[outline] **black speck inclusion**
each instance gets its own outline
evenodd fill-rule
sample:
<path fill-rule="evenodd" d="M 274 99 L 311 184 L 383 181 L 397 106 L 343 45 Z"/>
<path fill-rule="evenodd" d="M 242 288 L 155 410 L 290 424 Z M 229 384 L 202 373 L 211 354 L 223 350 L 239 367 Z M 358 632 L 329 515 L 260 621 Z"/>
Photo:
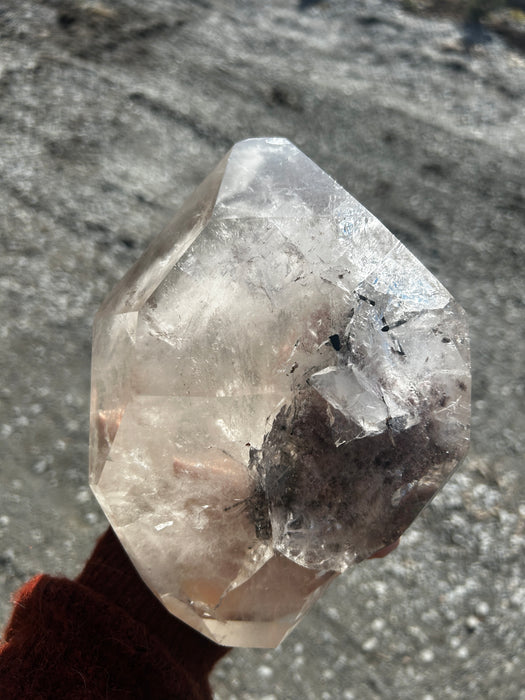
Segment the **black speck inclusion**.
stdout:
<path fill-rule="evenodd" d="M 334 334 L 329 337 L 329 339 L 333 347 L 337 352 L 341 349 L 341 345 L 340 338 L 338 334 Z"/>

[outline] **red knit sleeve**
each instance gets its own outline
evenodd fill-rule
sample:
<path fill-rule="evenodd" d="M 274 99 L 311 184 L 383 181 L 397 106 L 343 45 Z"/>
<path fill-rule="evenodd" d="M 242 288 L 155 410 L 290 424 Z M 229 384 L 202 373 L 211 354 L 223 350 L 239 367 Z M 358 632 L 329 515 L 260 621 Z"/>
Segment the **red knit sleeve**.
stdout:
<path fill-rule="evenodd" d="M 0 698 L 4 700 L 63 699 L 170 699 L 199 700 L 211 698 L 208 675 L 216 661 L 228 651 L 207 639 L 168 613 L 140 579 L 112 530 L 108 530 L 99 541 L 83 572 L 75 581 L 43 575 L 35 577 L 18 591 L 14 600 L 14 610 L 0 647 Z"/>

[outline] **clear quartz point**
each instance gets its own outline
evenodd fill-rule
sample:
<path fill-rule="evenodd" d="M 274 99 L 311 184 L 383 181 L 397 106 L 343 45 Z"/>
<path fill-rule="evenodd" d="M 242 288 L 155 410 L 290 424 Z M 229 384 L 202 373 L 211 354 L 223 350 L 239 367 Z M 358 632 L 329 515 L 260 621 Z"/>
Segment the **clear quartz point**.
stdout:
<path fill-rule="evenodd" d="M 90 485 L 142 578 L 171 612 L 221 645 L 275 647 L 302 617 L 333 577 L 396 540 L 451 474 L 466 453 L 469 440 L 470 394 L 469 347 L 465 313 L 435 277 L 366 209 L 288 140 L 264 137 L 238 142 L 182 206 L 181 210 L 105 300 L 94 322 L 90 456 Z"/>

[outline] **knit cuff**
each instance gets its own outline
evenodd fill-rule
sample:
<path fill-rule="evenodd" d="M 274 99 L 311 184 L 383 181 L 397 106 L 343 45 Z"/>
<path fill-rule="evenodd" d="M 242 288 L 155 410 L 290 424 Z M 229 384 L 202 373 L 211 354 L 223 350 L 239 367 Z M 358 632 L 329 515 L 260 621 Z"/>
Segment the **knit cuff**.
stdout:
<path fill-rule="evenodd" d="M 229 651 L 228 647 L 219 646 L 190 627 L 168 612 L 141 579 L 112 529 L 110 527 L 99 540 L 83 571 L 76 580 L 126 611 L 133 619 L 146 627 L 151 634 L 161 641 L 171 655 L 175 657 L 195 674 L 208 674 L 216 662 Z"/>

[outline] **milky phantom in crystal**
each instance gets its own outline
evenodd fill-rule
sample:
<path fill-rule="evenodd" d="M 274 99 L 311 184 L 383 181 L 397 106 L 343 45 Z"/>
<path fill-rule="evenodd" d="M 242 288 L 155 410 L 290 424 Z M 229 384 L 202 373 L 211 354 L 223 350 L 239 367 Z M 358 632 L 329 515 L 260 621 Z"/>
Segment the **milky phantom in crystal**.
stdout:
<path fill-rule="evenodd" d="M 464 312 L 432 274 L 363 206 L 286 139 L 270 138 L 241 141 L 226 155 L 107 298 L 95 319 L 92 382 L 90 483 L 95 494 L 143 579 L 171 612 L 220 644 L 274 647 L 291 630 L 332 579 L 348 567 L 396 540 L 451 474 L 468 449 L 470 390 L 468 334 Z"/>

